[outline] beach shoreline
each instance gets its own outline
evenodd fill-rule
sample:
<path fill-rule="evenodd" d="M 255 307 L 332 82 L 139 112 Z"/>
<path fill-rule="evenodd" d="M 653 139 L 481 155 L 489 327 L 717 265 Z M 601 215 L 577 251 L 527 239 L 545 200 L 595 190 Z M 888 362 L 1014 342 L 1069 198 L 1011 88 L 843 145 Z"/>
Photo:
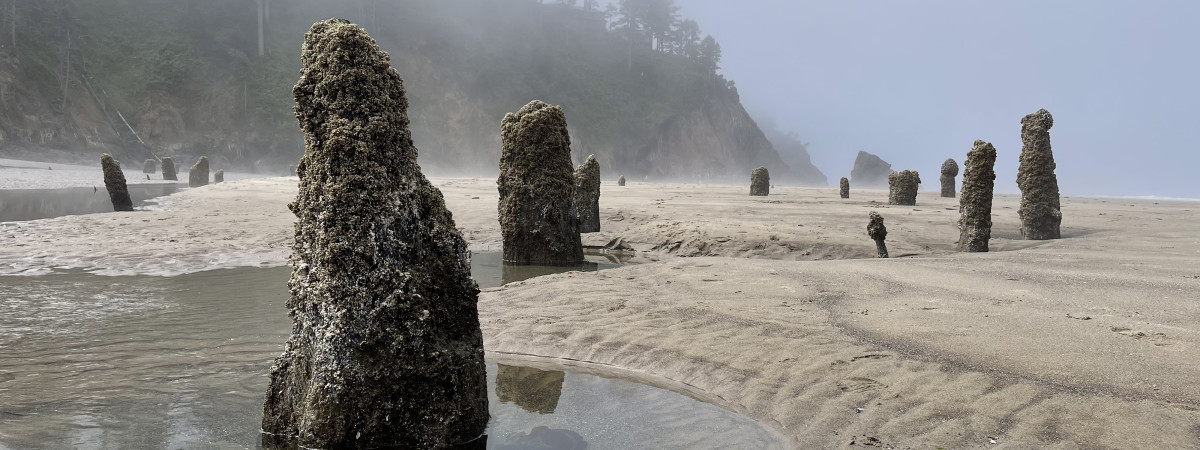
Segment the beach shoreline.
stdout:
<path fill-rule="evenodd" d="M 584 234 L 584 245 L 637 250 L 641 264 L 591 273 L 569 272 L 483 290 L 479 306 L 487 350 L 495 354 L 575 361 L 687 393 L 775 427 L 797 448 L 843 448 L 869 444 L 899 448 L 1149 448 L 1196 448 L 1200 433 L 1200 308 L 1189 300 L 1200 288 L 1199 204 L 1176 201 L 1063 197 L 1064 240 L 1021 241 L 1015 195 L 996 196 L 991 254 L 956 253 L 958 202 L 922 190 L 916 207 L 889 206 L 883 190 L 852 190 L 850 200 L 837 199 L 837 188 L 774 187 L 769 197 L 748 197 L 748 186 L 632 182 L 622 188 L 606 180 L 601 193 L 602 232 Z M 65 217 L 0 224 L 0 275 L 34 275 L 70 268 L 106 275 L 138 274 L 167 276 L 226 267 L 271 267 L 287 263 L 295 219 L 286 206 L 295 197 L 297 177 L 239 180 L 187 190 L 165 198 L 152 210 Z M 432 178 L 472 249 L 499 249 L 495 180 L 482 178 Z M 884 215 L 893 259 L 877 260 L 865 228 L 868 210 Z"/>

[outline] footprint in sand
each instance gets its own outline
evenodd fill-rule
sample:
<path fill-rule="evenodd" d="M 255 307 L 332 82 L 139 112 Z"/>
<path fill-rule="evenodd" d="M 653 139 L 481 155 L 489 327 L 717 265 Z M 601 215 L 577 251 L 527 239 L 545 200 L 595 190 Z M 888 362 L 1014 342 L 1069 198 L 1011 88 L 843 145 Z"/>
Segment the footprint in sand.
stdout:
<path fill-rule="evenodd" d="M 1126 327 L 1111 327 L 1111 331 L 1126 336 L 1141 340 L 1147 341 L 1152 343 L 1156 346 L 1162 347 L 1171 345 L 1166 334 L 1157 332 L 1151 333 L 1136 331 Z"/>
<path fill-rule="evenodd" d="M 887 387 L 885 384 L 869 378 L 861 377 L 853 377 L 841 380 L 837 384 L 839 389 L 843 392 L 848 392 L 859 393 L 877 391 Z"/>

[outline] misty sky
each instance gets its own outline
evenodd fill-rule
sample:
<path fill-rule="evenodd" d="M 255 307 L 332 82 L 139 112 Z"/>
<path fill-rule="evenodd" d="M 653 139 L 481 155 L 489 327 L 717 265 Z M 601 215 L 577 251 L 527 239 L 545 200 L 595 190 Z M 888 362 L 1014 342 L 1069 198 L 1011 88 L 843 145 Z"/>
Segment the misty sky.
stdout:
<path fill-rule="evenodd" d="M 813 160 L 832 182 L 848 174 L 859 149 L 878 154 L 898 169 L 920 170 L 925 190 L 937 190 L 938 167 L 949 156 L 962 163 L 975 138 L 992 142 L 998 150 L 996 191 L 1014 194 L 1021 117 L 1043 107 L 1056 117 L 1051 134 L 1061 190 L 1067 195 L 1151 195 L 1200 198 L 1200 153 L 1196 148 L 1200 110 L 1200 26 L 1200 1 L 927 1 L 677 0 L 684 16 L 694 19 L 723 45 L 723 73 L 736 82 L 744 103 L 753 112 L 772 115 L 784 130 L 797 132 L 809 144 Z"/>

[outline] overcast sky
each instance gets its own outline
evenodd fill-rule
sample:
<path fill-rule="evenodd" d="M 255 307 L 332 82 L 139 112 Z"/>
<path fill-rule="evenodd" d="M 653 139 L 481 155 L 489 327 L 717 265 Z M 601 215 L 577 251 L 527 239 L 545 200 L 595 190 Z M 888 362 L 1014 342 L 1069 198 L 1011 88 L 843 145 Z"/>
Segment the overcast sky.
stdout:
<path fill-rule="evenodd" d="M 694 19 L 724 47 L 723 73 L 736 82 L 744 103 L 753 111 L 771 115 L 783 130 L 795 131 L 809 144 L 814 161 L 832 182 L 848 174 L 858 149 L 878 154 L 896 169 L 919 169 L 926 189 L 936 190 L 938 167 L 949 156 L 962 163 L 975 138 L 992 142 L 998 150 L 996 191 L 1017 192 L 1015 177 L 1020 146 L 1020 117 L 1046 107 L 1056 118 L 1051 134 L 1061 191 L 1068 195 L 1151 195 L 1200 198 L 1200 152 L 1196 147 L 1200 107 L 1200 1 L 914 0 L 910 1 L 798 0 L 678 0 L 684 16 Z"/>

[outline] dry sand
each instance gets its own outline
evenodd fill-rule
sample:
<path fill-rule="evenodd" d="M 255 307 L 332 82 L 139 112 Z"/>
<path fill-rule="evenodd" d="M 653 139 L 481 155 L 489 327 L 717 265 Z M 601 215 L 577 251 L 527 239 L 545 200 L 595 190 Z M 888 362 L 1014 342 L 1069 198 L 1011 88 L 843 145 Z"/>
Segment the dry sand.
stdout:
<path fill-rule="evenodd" d="M 637 248 L 642 264 L 599 272 L 553 275 L 484 291 L 480 311 L 488 350 L 508 358 L 533 355 L 674 388 L 777 427 L 798 448 L 980 448 L 1200 448 L 1200 203 L 1064 197 L 1063 240 L 1032 242 L 1019 240 L 1016 196 L 995 198 L 992 254 L 962 254 L 951 251 L 958 236 L 956 201 L 922 191 L 916 207 L 886 206 L 886 191 L 856 189 L 848 200 L 837 198 L 837 189 L 774 187 L 770 197 L 750 197 L 746 186 L 629 183 L 625 188 L 606 181 L 601 193 L 602 232 L 585 235 L 585 244 Z M 158 210 L 70 217 L 0 225 L 0 273 L 42 273 L 54 267 L 73 267 L 104 273 L 176 274 L 219 267 L 285 263 L 294 219 L 285 204 L 294 198 L 296 177 L 227 182 L 175 194 Z M 473 249 L 499 248 L 494 179 L 434 179 Z M 876 208 L 887 220 L 892 260 L 871 259 L 875 247 L 865 234 L 867 212 Z"/>

